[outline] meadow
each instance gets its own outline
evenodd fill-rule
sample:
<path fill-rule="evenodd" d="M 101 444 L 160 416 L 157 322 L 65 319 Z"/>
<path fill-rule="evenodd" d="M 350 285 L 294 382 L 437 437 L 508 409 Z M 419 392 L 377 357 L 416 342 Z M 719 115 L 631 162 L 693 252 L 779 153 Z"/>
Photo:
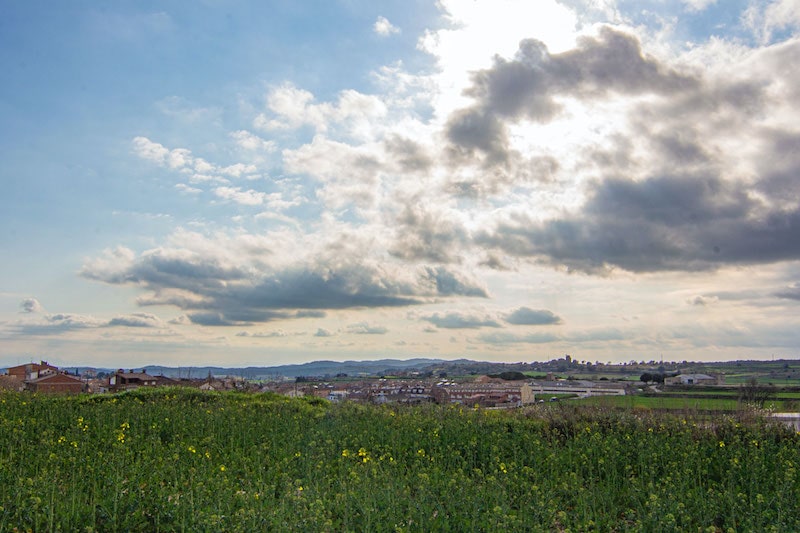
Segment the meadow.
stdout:
<path fill-rule="evenodd" d="M 0 393 L 0 531 L 705 531 L 800 531 L 800 435 L 749 412 L 703 420 L 685 412 L 678 414 L 632 409 L 623 410 L 558 402 L 526 410 L 497 411 L 454 406 L 333 405 L 319 399 L 291 399 L 270 394 L 207 393 L 189 389 L 153 389 L 110 395 L 55 397 L 18 393 Z"/>

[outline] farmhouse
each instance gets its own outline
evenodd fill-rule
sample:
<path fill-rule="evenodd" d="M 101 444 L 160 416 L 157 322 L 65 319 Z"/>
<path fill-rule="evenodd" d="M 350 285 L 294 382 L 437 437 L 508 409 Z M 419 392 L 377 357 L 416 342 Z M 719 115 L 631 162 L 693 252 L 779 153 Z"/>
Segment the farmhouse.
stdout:
<path fill-rule="evenodd" d="M 665 385 L 712 385 L 719 384 L 719 378 L 704 374 L 684 374 L 671 377 L 665 378 Z"/>
<path fill-rule="evenodd" d="M 549 381 L 533 382 L 531 386 L 534 394 L 544 395 L 561 394 L 575 394 L 581 397 L 613 395 L 626 395 L 626 384 L 615 382 L 598 382 L 582 380 L 566 380 L 557 381 Z"/>

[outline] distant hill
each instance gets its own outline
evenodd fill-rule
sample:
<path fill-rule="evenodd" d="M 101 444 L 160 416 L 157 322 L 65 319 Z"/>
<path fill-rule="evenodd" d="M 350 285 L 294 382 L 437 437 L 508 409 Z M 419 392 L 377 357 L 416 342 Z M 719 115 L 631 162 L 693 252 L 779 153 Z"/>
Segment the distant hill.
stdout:
<path fill-rule="evenodd" d="M 263 367 L 254 366 L 241 368 L 235 368 L 214 366 L 190 367 L 174 367 L 155 365 L 150 365 L 143 367 L 136 367 L 136 371 L 144 368 L 148 374 L 158 376 L 162 375 L 173 378 L 204 378 L 210 373 L 214 376 L 235 376 L 253 380 L 257 379 L 294 378 L 301 376 L 318 377 L 335 376 L 339 374 L 345 374 L 349 376 L 368 375 L 389 375 L 395 372 L 423 371 L 427 367 L 445 362 L 439 359 L 417 358 L 408 360 L 386 359 L 370 361 L 347 361 L 341 362 L 325 360 L 299 364 Z M 89 369 L 86 367 L 66 367 L 70 373 L 82 373 Z M 113 372 L 117 369 L 94 368 L 90 370 L 106 372 Z"/>

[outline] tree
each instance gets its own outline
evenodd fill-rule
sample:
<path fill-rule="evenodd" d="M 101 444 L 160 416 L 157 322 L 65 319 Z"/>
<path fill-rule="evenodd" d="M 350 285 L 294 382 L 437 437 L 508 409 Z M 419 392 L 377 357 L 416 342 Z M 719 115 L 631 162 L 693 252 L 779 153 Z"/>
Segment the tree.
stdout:
<path fill-rule="evenodd" d="M 640 381 L 647 383 L 653 381 L 654 381 L 652 373 L 646 372 L 640 376 Z"/>
<path fill-rule="evenodd" d="M 751 376 L 745 383 L 741 385 L 739 393 L 739 401 L 748 404 L 762 408 L 766 402 L 774 397 L 775 389 L 772 384 L 762 384 L 758 382 L 757 378 Z"/>

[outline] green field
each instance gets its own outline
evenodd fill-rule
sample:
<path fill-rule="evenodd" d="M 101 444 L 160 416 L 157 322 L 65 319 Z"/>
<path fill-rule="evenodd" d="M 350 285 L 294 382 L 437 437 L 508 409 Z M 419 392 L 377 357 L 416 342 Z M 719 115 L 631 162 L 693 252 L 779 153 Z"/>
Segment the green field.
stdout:
<path fill-rule="evenodd" d="M 563 402 L 508 412 L 432 406 L 419 407 L 332 405 L 320 400 L 289 399 L 273 395 L 204 393 L 187 389 L 158 389 L 117 395 L 53 397 L 14 393 L 0 394 L 0 531 L 676 531 L 800 531 L 800 434 L 757 418 L 716 417 L 713 422 L 683 413 L 676 415 L 636 410 L 615 410 Z"/>

